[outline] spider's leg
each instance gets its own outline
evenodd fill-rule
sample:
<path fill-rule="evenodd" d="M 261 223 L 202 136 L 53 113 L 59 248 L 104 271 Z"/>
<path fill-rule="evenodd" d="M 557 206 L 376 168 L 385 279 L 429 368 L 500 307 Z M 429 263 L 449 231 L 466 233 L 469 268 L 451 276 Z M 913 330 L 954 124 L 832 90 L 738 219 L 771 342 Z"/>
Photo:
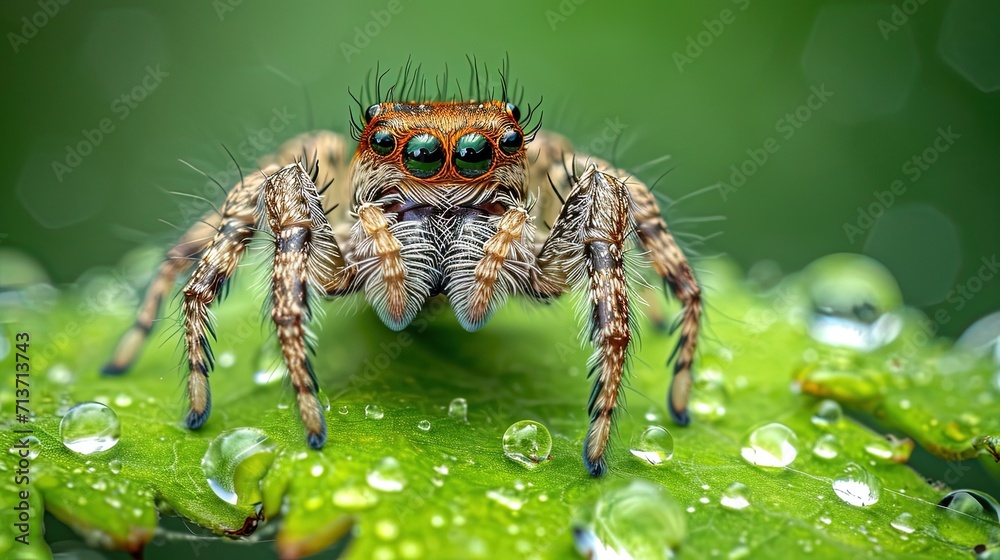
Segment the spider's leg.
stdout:
<path fill-rule="evenodd" d="M 683 307 L 680 325 L 680 333 L 676 348 L 672 355 L 676 357 L 673 376 L 668 397 L 668 408 L 675 423 L 683 426 L 689 424 L 688 402 L 693 379 L 691 368 L 695 354 L 699 331 L 702 308 L 700 287 L 684 254 L 669 231 L 654 196 L 644 184 L 629 180 L 628 185 L 637 226 L 637 234 L 643 248 L 647 250 L 654 269 L 679 300 Z"/>
<path fill-rule="evenodd" d="M 591 475 L 600 476 L 607 470 L 605 456 L 631 340 L 629 299 L 624 259 L 625 244 L 633 225 L 629 196 L 625 183 L 591 165 L 580 176 L 570 193 L 538 257 L 538 271 L 535 280 L 536 296 L 543 297 L 555 295 L 570 285 L 583 281 L 586 285 L 589 298 L 590 338 L 596 350 L 590 367 L 595 380 L 589 403 L 590 424 L 584 445 L 583 460 Z"/>
<path fill-rule="evenodd" d="M 210 413 L 211 403 L 208 376 L 213 366 L 213 361 L 208 334 L 214 335 L 210 321 L 208 308 L 233 274 L 254 232 L 258 202 L 264 180 L 262 174 L 254 174 L 244 180 L 230 192 L 222 209 L 222 223 L 208 247 L 202 253 L 197 267 L 183 289 L 182 313 L 185 331 L 185 345 L 189 369 L 187 388 L 190 407 L 185 423 L 189 428 L 196 429 L 203 425 Z"/>
<path fill-rule="evenodd" d="M 276 248 L 272 281 L 273 306 L 271 313 L 291 382 L 296 391 L 299 412 L 307 434 L 306 439 L 311 448 L 318 449 L 324 445 L 327 435 L 326 422 L 323 409 L 317 397 L 318 386 L 308 355 L 306 342 L 307 334 L 306 324 L 310 317 L 309 290 L 312 285 L 319 288 L 344 270 L 344 264 L 330 225 L 324 214 L 316 188 L 302 164 L 296 163 L 282 168 L 268 177 L 263 186 L 262 205 L 266 222 L 273 234 Z"/>
<path fill-rule="evenodd" d="M 149 334 L 158 315 L 162 302 L 171 292 L 178 276 L 186 272 L 211 243 L 218 227 L 227 217 L 212 212 L 185 232 L 177 244 L 173 246 L 167 254 L 167 258 L 162 262 L 141 303 L 134 323 L 127 332 L 122 335 L 109 362 L 104 365 L 101 371 L 106 375 L 119 375 L 124 373 L 131 367 Z"/>

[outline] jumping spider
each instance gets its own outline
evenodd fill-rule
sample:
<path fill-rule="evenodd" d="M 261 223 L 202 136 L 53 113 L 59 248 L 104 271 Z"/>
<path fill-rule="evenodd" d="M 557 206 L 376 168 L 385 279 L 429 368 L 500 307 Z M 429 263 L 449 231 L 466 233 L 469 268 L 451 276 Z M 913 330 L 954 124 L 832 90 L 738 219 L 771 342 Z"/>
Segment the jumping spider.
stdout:
<path fill-rule="evenodd" d="M 346 138 L 329 131 L 309 132 L 293 138 L 259 162 L 261 171 L 242 179 L 229 192 L 221 211 L 192 226 L 166 256 L 141 305 L 135 325 L 124 335 L 104 372 L 121 374 L 133 362 L 176 278 L 197 261 L 197 267 L 183 289 L 182 309 L 188 367 L 187 390 L 191 406 L 184 423 L 193 430 L 203 426 L 212 408 L 208 378 L 213 366 L 208 309 L 234 271 L 256 229 L 267 227 L 274 239 L 271 313 L 310 447 L 320 449 L 327 440 L 327 428 L 307 350 L 306 339 L 312 293 L 331 298 L 362 291 L 385 325 L 396 331 L 407 327 L 430 297 L 446 295 L 461 325 L 470 332 L 481 328 L 510 295 L 520 295 L 542 302 L 561 296 L 578 286 L 587 290 L 595 382 L 589 402 L 590 423 L 582 457 L 589 472 L 597 477 L 606 471 L 605 453 L 634 328 L 623 252 L 636 241 L 661 277 L 683 304 L 675 366 L 667 404 L 675 423 L 688 424 L 687 405 L 701 312 L 700 287 L 646 185 L 604 161 L 575 152 L 566 138 L 531 127 L 505 93 L 501 100 L 404 102 L 377 97 L 355 125 L 356 150 L 349 160 Z"/>

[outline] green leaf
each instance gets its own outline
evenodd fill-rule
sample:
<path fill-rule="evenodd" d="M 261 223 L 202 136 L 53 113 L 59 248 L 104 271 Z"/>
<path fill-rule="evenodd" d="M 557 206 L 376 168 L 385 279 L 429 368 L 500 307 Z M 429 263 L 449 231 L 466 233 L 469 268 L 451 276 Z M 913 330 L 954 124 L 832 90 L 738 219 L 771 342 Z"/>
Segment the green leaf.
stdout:
<path fill-rule="evenodd" d="M 606 477 L 590 478 L 580 460 L 589 390 L 586 362 L 590 352 L 578 342 L 579 323 L 571 300 L 540 308 L 510 304 L 477 334 L 461 330 L 444 301 L 434 301 L 406 332 L 389 332 L 360 301 L 323 303 L 327 315 L 319 320 L 315 369 L 328 400 L 329 441 L 321 453 L 307 448 L 289 387 L 261 365 L 276 365 L 276 351 L 262 324 L 261 301 L 245 281 L 235 283 L 230 298 L 216 307 L 218 366 L 212 376 L 214 411 L 206 426 L 195 433 L 181 427 L 184 397 L 175 330 L 161 323 L 133 371 L 122 377 L 101 377 L 97 371 L 130 319 L 135 297 L 112 298 L 91 308 L 104 288 L 65 293 L 52 307 L 34 311 L 15 301 L 7 306 L 6 339 L 21 331 L 32 333 L 31 403 L 38 453 L 30 468 L 36 545 L 42 507 L 98 546 L 136 551 L 152 538 L 159 514 L 177 514 L 220 535 L 240 536 L 263 524 L 277 528 L 276 546 L 284 558 L 302 557 L 350 539 L 346 554 L 349 558 L 478 557 L 574 558 L 574 527 L 579 541 L 644 551 L 676 546 L 681 558 L 739 557 L 784 558 L 798 550 L 823 559 L 865 555 L 892 558 L 968 556 L 977 544 L 997 545 L 1000 524 L 971 515 L 951 512 L 935 505 L 947 493 L 903 464 L 909 452 L 905 445 L 886 448 L 886 439 L 823 403 L 826 419 L 814 420 L 818 399 L 792 389 L 795 376 L 803 388 L 875 410 L 918 443 L 945 445 L 941 430 L 922 432 L 920 418 L 961 419 L 962 406 L 940 398 L 945 377 L 925 368 L 945 356 L 943 342 L 920 347 L 908 363 L 938 381 L 889 387 L 886 363 L 903 341 L 869 354 L 828 348 L 808 337 L 800 323 L 782 319 L 752 334 L 740 318 L 773 302 L 750 292 L 729 263 L 714 261 L 703 266 L 710 308 L 701 350 L 694 422 L 685 429 L 670 424 L 665 408 L 671 338 L 644 320 Z M 121 441 L 111 449 L 84 456 L 65 448 L 59 436 L 60 415 L 75 403 L 94 400 L 112 407 L 121 421 Z M 264 440 L 221 481 L 238 496 L 230 504 L 211 488 L 202 463 L 212 441 L 236 429 L 258 430 Z M 778 422 L 795 432 L 797 455 L 788 467 L 764 468 L 750 464 L 741 453 L 752 429 Z M 507 427 L 520 420 L 540 421 L 552 434 L 551 458 L 530 469 L 504 456 L 501 440 Z M 882 487 L 878 501 L 864 508 L 840 499 L 832 484 L 852 462 L 868 471 Z M 655 466 L 629 452 L 630 440 L 652 423 L 664 426 L 674 437 L 673 457 Z M 4 450 L 15 445 L 12 383 L 0 388 Z M 980 379 L 986 365 L 964 361 L 948 370 L 951 380 Z M 749 505 L 740 509 L 722 497 L 738 482 Z M 983 412 L 975 434 L 995 434 L 996 415 Z M 1 463 L 6 492 L 18 457 L 5 453 Z M 447 412 L 455 398 L 467 399 L 468 419 Z M 997 402 L 997 387 L 977 382 L 974 393 Z M 22 551 L 0 532 L 0 553 Z M 833 359 L 840 368 L 824 379 L 818 366 Z M 903 394 L 909 398 L 911 418 L 896 411 Z M 13 372 L 14 355 L 0 361 L 2 371 Z M 828 446 L 825 458 L 812 452 L 820 440 Z"/>

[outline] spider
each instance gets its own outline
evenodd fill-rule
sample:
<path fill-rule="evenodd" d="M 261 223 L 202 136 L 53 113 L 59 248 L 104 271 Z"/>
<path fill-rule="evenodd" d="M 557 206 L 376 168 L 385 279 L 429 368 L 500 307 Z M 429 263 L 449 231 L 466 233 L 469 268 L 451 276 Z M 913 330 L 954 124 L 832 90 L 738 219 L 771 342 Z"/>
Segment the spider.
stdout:
<path fill-rule="evenodd" d="M 190 228 L 166 256 L 144 298 L 133 326 L 122 338 L 104 372 L 119 375 L 134 361 L 177 277 L 198 262 L 183 290 L 182 312 L 187 363 L 188 429 L 199 429 L 208 419 L 212 405 L 208 378 L 213 366 L 209 308 L 233 273 L 256 229 L 269 230 L 274 242 L 271 313 L 310 448 L 321 449 L 327 440 L 326 421 L 306 348 L 311 298 L 363 293 L 386 327 L 404 330 L 430 297 L 445 295 L 463 329 L 476 332 L 511 295 L 546 303 L 577 288 L 585 290 L 590 339 L 595 351 L 590 363 L 594 383 L 588 406 L 590 422 L 583 448 L 583 463 L 594 477 L 607 471 L 605 455 L 635 326 L 624 253 L 635 242 L 682 304 L 679 341 L 668 361 L 675 360 L 667 407 L 677 425 L 689 424 L 688 403 L 701 311 L 700 285 L 670 232 L 648 186 L 605 161 L 577 153 L 564 137 L 543 131 L 507 99 L 506 81 L 500 100 L 403 102 L 379 94 L 354 123 L 355 151 L 350 159 L 345 137 L 327 130 L 306 133 L 291 139 L 259 162 L 261 172 L 241 180 L 230 190 L 222 208 Z"/>

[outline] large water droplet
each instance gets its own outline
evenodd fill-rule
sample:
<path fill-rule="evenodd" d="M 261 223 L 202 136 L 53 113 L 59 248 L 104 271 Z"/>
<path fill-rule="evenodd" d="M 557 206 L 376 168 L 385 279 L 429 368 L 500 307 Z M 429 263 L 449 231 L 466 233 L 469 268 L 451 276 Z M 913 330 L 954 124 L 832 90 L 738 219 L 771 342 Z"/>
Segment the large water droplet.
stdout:
<path fill-rule="evenodd" d="M 937 528 L 944 538 L 958 544 L 967 545 L 984 543 L 995 548 L 1000 542 L 1000 504 L 992 497 L 976 490 L 960 489 L 951 492 L 942 498 L 938 505 L 944 509 L 945 514 L 938 516 L 936 522 Z"/>
<path fill-rule="evenodd" d="M 818 404 L 815 412 L 811 418 L 812 423 L 817 426 L 825 429 L 834 427 L 838 425 L 842 419 L 843 413 L 841 406 L 838 402 L 829 399 L 825 399 Z"/>
<path fill-rule="evenodd" d="M 670 459 L 673 454 L 674 445 L 673 438 L 669 431 L 659 425 L 652 425 L 646 427 L 643 431 L 634 435 L 631 442 L 630 451 L 632 455 L 653 465 L 659 465 Z"/>
<path fill-rule="evenodd" d="M 996 364 L 1000 364 L 1000 312 L 995 312 L 978 320 L 965 330 L 956 342 L 956 346 L 967 350 L 981 356 L 989 356 Z"/>
<path fill-rule="evenodd" d="M 817 440 L 813 447 L 813 454 L 823 459 L 832 459 L 838 456 L 840 447 L 838 439 L 832 434 L 825 434 L 817 439 Z"/>
<path fill-rule="evenodd" d="M 849 463 L 839 476 L 832 482 L 833 489 L 839 498 L 850 505 L 865 507 L 875 504 L 880 499 L 881 483 L 877 478 L 862 467 L 854 463 Z"/>
<path fill-rule="evenodd" d="M 402 467 L 398 460 L 392 457 L 385 457 L 379 461 L 372 469 L 368 471 L 366 479 L 369 485 L 378 490 L 386 492 L 401 492 L 406 485 L 406 481 Z"/>
<path fill-rule="evenodd" d="M 114 411 L 106 405 L 96 402 L 84 402 L 76 405 L 69 409 L 63 417 L 60 424 L 60 434 L 63 444 L 72 451 L 82 454 L 89 454 L 104 451 L 113 447 L 117 444 L 120 438 L 121 430 L 120 422 Z"/>
<path fill-rule="evenodd" d="M 986 494 L 973 490 L 964 489 L 952 491 L 941 500 L 938 505 L 953 511 L 981 519 L 995 524 L 1000 523 L 1000 504 L 993 498 Z"/>
<path fill-rule="evenodd" d="M 527 420 L 523 420 L 513 424 L 505 431 L 502 441 L 503 452 L 509 458 L 530 469 L 534 468 L 541 462 L 549 459 L 551 451 L 552 441 L 551 435 L 546 427 L 538 422 Z"/>
<path fill-rule="evenodd" d="M 449 417 L 453 419 L 465 422 L 467 421 L 467 417 L 468 407 L 466 399 L 462 398 L 455 398 L 449 403 L 448 412 Z"/>
<path fill-rule="evenodd" d="M 771 423 L 756 429 L 750 433 L 741 451 L 742 457 L 752 464 L 764 467 L 784 467 L 790 464 L 797 457 L 797 436 L 791 429 L 781 423 Z"/>
<path fill-rule="evenodd" d="M 728 487 L 723 493 L 720 500 L 720 504 L 724 507 L 731 510 L 742 510 L 749 507 L 750 503 L 748 497 L 748 490 L 747 486 L 739 482 L 735 482 Z"/>
<path fill-rule="evenodd" d="M 384 413 L 382 409 L 378 405 L 370 404 L 365 407 L 365 414 L 366 418 L 375 420 L 379 420 L 384 417 Z"/>
<path fill-rule="evenodd" d="M 904 533 L 910 534 L 914 532 L 915 530 L 912 513 L 904 512 L 898 515 L 891 523 L 892 527 Z"/>
<path fill-rule="evenodd" d="M 217 496 L 228 503 L 235 505 L 248 505 L 261 501 L 258 482 L 266 472 L 273 459 L 273 446 L 264 433 L 258 430 L 249 428 L 238 428 L 221 433 L 210 443 L 202 460 L 201 465 L 208 484 Z"/>
<path fill-rule="evenodd" d="M 895 280 L 885 267 L 873 259 L 860 255 L 843 253 L 823 257 L 810 264 L 803 272 L 807 291 L 812 303 L 812 315 L 809 325 L 809 333 L 815 339 L 826 344 L 853 348 L 864 351 L 870 351 L 886 345 L 898 336 L 902 328 L 902 321 L 895 312 L 902 304 L 901 292 Z"/>
<path fill-rule="evenodd" d="M 596 503 L 592 520 L 589 525 L 576 527 L 573 532 L 576 548 L 580 554 L 587 558 L 599 559 L 612 558 L 618 559 L 669 558 L 680 544 L 686 535 L 686 518 L 679 506 L 662 487 L 644 480 L 635 480 L 627 485 L 611 489 L 603 493 Z"/>

